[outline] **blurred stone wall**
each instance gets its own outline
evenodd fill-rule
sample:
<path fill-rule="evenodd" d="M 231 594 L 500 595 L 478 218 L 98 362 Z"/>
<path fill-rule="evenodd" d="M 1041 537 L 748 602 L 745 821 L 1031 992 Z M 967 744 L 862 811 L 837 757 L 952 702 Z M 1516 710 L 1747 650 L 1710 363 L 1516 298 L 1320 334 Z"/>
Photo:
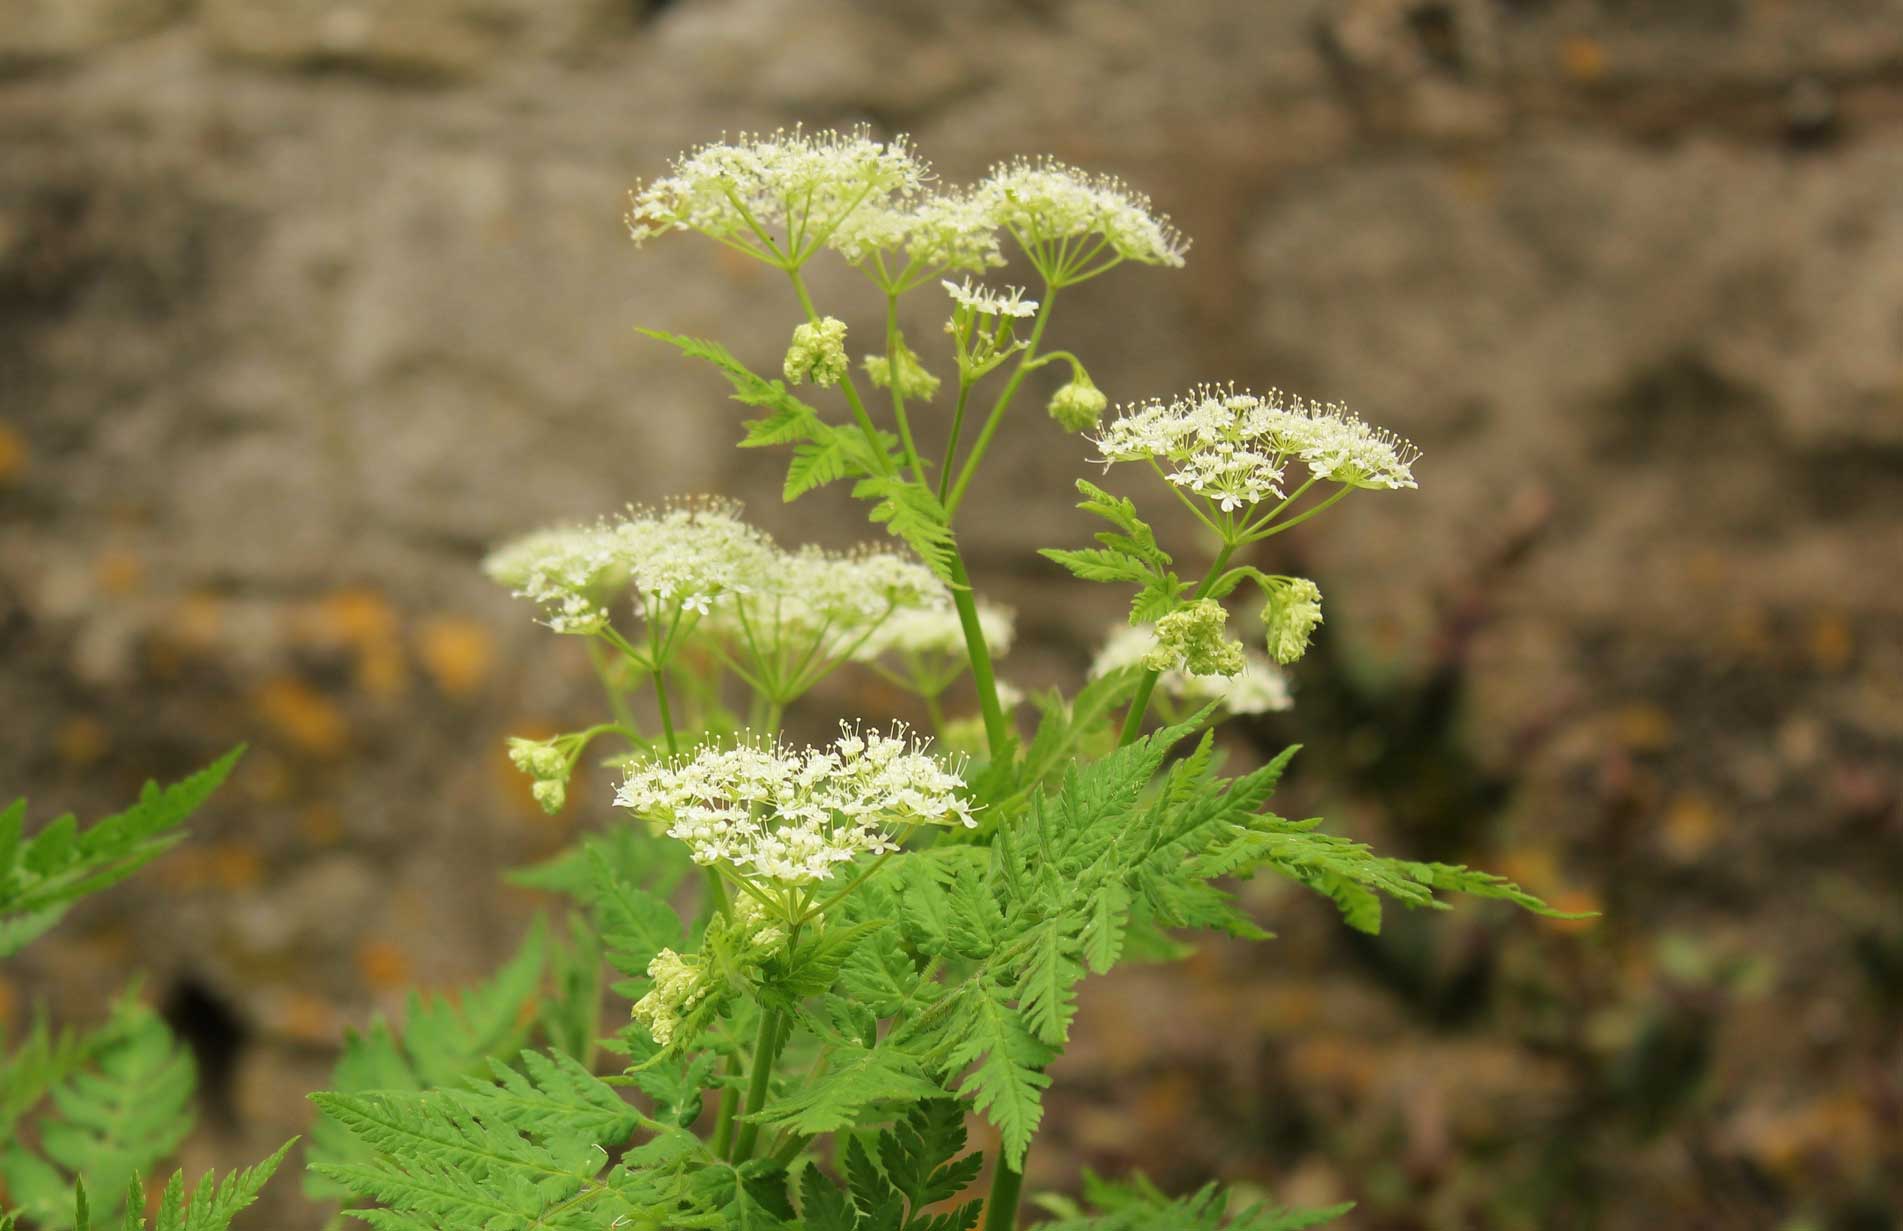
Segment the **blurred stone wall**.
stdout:
<path fill-rule="evenodd" d="M 860 122 L 908 133 L 954 183 L 1013 153 L 1044 151 L 1128 176 L 1197 240 L 1186 271 L 1123 270 L 1068 296 L 1052 330 L 1118 399 L 1219 378 L 1341 399 L 1424 446 L 1419 493 L 1358 497 L 1260 562 L 1312 573 L 1331 599 L 1321 650 L 1297 672 L 1297 710 L 1245 733 L 1262 747 L 1308 744 L 1287 805 L 1403 854 L 1492 865 L 1603 921 L 1564 929 L 1484 910 L 1396 923 L 1379 942 L 1349 937 L 1322 903 L 1258 887 L 1250 900 L 1282 940 L 1092 984 L 1032 1185 L 1142 1164 L 1173 1188 L 1213 1175 L 1273 1184 L 1285 1200 L 1360 1199 L 1359 1227 L 1894 1227 L 1903 1195 L 1903 911 L 1903 583 L 1903 4 L 1895 0 L 1320 0 L 926 4 L 917 0 L 7 0 L 0 57 L 0 790 L 91 817 L 245 739 L 253 750 L 184 848 L 75 917 L 0 978 L 0 1019 L 19 1024 L 33 996 L 83 1021 L 135 970 L 206 1052 L 208 1111 L 188 1162 L 249 1160 L 301 1125 L 341 1033 L 416 984 L 447 987 L 488 969 L 539 905 L 495 877 L 603 820 L 601 784 L 548 821 L 500 757 L 502 735 L 571 726 L 596 705 L 586 669 L 476 573 L 484 547 L 525 527 L 694 490 L 740 493 L 787 540 L 860 537 L 859 512 L 831 493 L 779 510 L 775 457 L 731 450 L 736 417 L 717 380 L 631 332 L 639 324 L 718 336 L 772 366 L 792 317 L 781 285 L 688 239 L 632 250 L 618 221 L 626 187 L 721 131 Z M 1019 606 L 1024 639 L 1006 673 L 1024 684 L 1074 681 L 1116 596 L 1075 596 L 1030 549 L 1083 536 L 1068 490 L 1085 459 L 1030 403 L 976 488 L 964 540 L 979 586 Z M 884 713 L 892 698 L 845 684 L 809 708 Z M 282 1182 L 270 1218 L 310 1222 Z"/>

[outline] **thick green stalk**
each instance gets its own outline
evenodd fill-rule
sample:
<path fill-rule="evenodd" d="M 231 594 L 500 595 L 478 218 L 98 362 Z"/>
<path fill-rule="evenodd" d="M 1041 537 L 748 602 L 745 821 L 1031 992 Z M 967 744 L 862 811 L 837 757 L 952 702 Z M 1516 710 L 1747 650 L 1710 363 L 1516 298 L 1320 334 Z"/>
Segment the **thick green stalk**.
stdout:
<path fill-rule="evenodd" d="M 1161 672 L 1146 668 L 1131 703 L 1119 741 L 1119 748 L 1131 743 L 1139 736 L 1147 707 Z M 1236 544 L 1230 543 L 1225 545 L 1215 558 L 1210 568 L 1193 594 L 1190 601 L 1195 602 L 1205 597 L 1224 571 L 1237 548 Z"/>
<path fill-rule="evenodd" d="M 1000 1163 L 994 1172 L 989 1196 L 987 1200 L 984 1231 L 1013 1231 L 1023 1180 L 1023 1172 Z"/>
<path fill-rule="evenodd" d="M 744 1115 L 750 1117 L 763 1107 L 768 1093 L 775 1054 L 781 1041 L 780 1033 L 783 1027 L 784 1015 L 780 1010 L 768 1010 L 762 1017 L 757 1038 Z M 743 1118 L 730 1160 L 736 1164 L 744 1162 L 751 1156 L 759 1134 L 758 1123 Z"/>
<path fill-rule="evenodd" d="M 719 1104 L 712 1148 L 716 1157 L 725 1158 L 732 1146 L 734 1124 L 739 1102 L 739 1091 L 736 1085 L 728 1085 L 723 1090 Z M 730 1056 L 726 1066 L 726 1073 L 729 1078 L 737 1076 L 740 1070 L 740 1062 L 737 1056 Z"/>
<path fill-rule="evenodd" d="M 950 553 L 952 595 L 963 632 L 986 731 L 988 749 L 994 763 L 1009 755 L 1011 737 L 998 696 L 996 679 L 975 604 L 975 598 L 961 554 L 954 543 Z"/>

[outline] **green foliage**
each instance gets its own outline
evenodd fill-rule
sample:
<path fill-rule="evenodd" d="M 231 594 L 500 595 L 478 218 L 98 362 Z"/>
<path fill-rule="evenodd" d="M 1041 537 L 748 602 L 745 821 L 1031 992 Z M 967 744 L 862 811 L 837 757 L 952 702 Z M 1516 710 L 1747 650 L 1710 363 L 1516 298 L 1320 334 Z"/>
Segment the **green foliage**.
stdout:
<path fill-rule="evenodd" d="M 136 805 L 81 830 L 72 814 L 61 815 L 30 838 L 23 837 L 26 802 L 18 799 L 0 811 L 0 958 L 8 957 L 53 926 L 77 899 L 119 882 L 184 837 L 176 828 L 226 779 L 244 750 L 238 747 L 206 768 L 173 785 L 163 788 L 148 780 Z"/>
<path fill-rule="evenodd" d="M 520 1069 L 495 1064 L 493 1080 L 431 1090 L 316 1094 L 312 1101 L 361 1148 L 313 1164 L 313 1170 L 345 1193 L 384 1202 L 383 1208 L 346 1211 L 377 1227 L 600 1228 L 619 1218 L 673 1220 L 668 1226 L 721 1226 L 719 1208 L 695 1185 L 706 1148 L 687 1130 L 650 1120 L 570 1057 L 524 1053 Z M 647 1130 L 648 1139 L 611 1162 L 610 1149 L 620 1150 L 637 1129 Z"/>
<path fill-rule="evenodd" d="M 121 1194 L 132 1180 L 169 1154 L 191 1129 L 192 1060 L 155 1013 L 129 998 L 119 1001 L 106 1025 L 86 1035 L 50 1036 L 38 1028 L 9 1060 L 1 1085 L 11 1109 L 6 1144 L 0 1146 L 0 1178 L 16 1213 L 42 1229 L 72 1227 L 74 1180 L 85 1178 L 94 1194 Z M 21 1115 L 43 1094 L 46 1105 L 24 1134 L 13 1132 Z M 96 1208 L 92 1213 L 108 1217 L 117 1206 Z"/>
<path fill-rule="evenodd" d="M 832 1185 L 815 1166 L 801 1175 L 801 1210 L 807 1231 L 968 1231 L 977 1224 L 982 1203 L 976 1199 L 933 1214 L 928 1209 L 955 1198 L 967 1190 L 982 1169 L 983 1157 L 977 1153 L 964 1154 L 966 1106 L 958 1101 L 927 1095 L 894 1127 L 879 1134 L 872 1149 L 857 1137 L 847 1145 L 847 1187 L 843 1190 Z"/>
<path fill-rule="evenodd" d="M 1096 582 L 1135 584 L 1138 588 L 1130 613 L 1131 624 L 1152 623 L 1175 608 L 1192 587 L 1169 569 L 1173 558 L 1158 545 L 1152 526 L 1140 518 L 1132 500 L 1117 497 L 1084 480 L 1078 480 L 1075 487 L 1085 498 L 1077 507 L 1110 523 L 1113 528 L 1093 535 L 1101 547 L 1072 550 L 1042 549 L 1040 554 L 1063 566 L 1080 579 Z"/>
<path fill-rule="evenodd" d="M 872 504 L 867 519 L 907 543 L 942 580 L 950 581 L 953 537 L 948 513 L 933 490 L 899 473 L 898 438 L 883 432 L 870 434 L 858 427 L 827 424 L 813 408 L 792 395 L 781 381 L 769 380 L 752 372 L 724 347 L 713 341 L 643 329 L 645 335 L 675 346 L 685 355 L 711 363 L 730 381 L 734 399 L 769 412 L 745 424 L 742 447 L 793 445 L 782 497 L 789 502 L 817 488 L 845 478 L 857 478 L 851 495 Z"/>
<path fill-rule="evenodd" d="M 187 1199 L 182 1171 L 175 1172 L 162 1192 L 152 1231 L 226 1231 L 237 1214 L 252 1205 L 297 1139 L 293 1138 L 263 1161 L 246 1170 L 229 1172 L 221 1183 L 214 1172 L 207 1172 Z M 125 1225 L 128 1231 L 145 1231 L 143 1190 L 135 1181 L 128 1194 Z"/>
<path fill-rule="evenodd" d="M 524 1011 L 539 992 L 549 946 L 545 929 L 537 923 L 512 959 L 489 979 L 464 990 L 457 997 L 410 995 L 401 1036 L 380 1018 L 363 1033 L 350 1032 L 330 1079 L 331 1090 L 342 1096 L 379 1091 L 413 1093 L 450 1085 L 487 1072 L 490 1062 L 519 1052 L 535 1023 Z M 311 1169 L 305 1180 L 305 1193 L 315 1198 L 345 1197 L 354 1191 L 326 1178 L 328 1166 L 363 1160 L 369 1152 L 362 1138 L 326 1114 L 314 1120 L 306 1153 Z"/>
<path fill-rule="evenodd" d="M 1334 1221 L 1354 1207 L 1351 1203 L 1315 1210 L 1280 1209 L 1257 1203 L 1230 1215 L 1228 1197 L 1213 1183 L 1188 1196 L 1171 1200 L 1142 1175 L 1121 1183 L 1109 1182 L 1086 1172 L 1083 1204 L 1065 1198 L 1045 1197 L 1039 1203 L 1057 1216 L 1042 1225 L 1043 1231 L 1302 1231 Z"/>

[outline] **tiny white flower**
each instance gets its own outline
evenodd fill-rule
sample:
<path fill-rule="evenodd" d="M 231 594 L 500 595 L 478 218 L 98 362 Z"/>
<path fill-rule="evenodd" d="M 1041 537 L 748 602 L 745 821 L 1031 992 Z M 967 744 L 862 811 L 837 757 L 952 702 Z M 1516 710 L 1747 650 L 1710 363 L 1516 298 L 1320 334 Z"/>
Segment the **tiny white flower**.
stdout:
<path fill-rule="evenodd" d="M 961 285 L 945 280 L 941 284 L 955 303 L 982 317 L 998 317 L 1027 318 L 1035 315 L 1039 306 L 1037 301 L 1023 299 L 1023 288 L 1013 287 L 993 290 L 966 278 Z"/>

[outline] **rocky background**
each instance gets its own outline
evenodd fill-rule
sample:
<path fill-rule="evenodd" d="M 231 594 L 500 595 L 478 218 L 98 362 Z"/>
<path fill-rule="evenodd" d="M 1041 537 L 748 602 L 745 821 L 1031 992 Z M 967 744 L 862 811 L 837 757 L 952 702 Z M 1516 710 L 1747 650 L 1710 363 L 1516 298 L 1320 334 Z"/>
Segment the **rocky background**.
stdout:
<path fill-rule="evenodd" d="M 1323 901 L 1259 886 L 1252 902 L 1281 940 L 1092 983 L 1030 1187 L 1142 1166 L 1173 1191 L 1218 1175 L 1298 1201 L 1358 1200 L 1353 1228 L 1895 1228 L 1903 1193 L 1903 4 L 1896 0 L 1210 0 L 929 4 L 918 0 L 6 0 L 0 50 L 0 780 L 48 815 L 112 811 L 148 776 L 175 777 L 243 739 L 253 750 L 184 846 L 31 949 L 0 978 L 0 1020 L 18 1026 L 37 997 L 67 1020 L 89 1021 L 134 971 L 200 1050 L 207 1104 L 187 1165 L 249 1161 L 303 1125 L 345 1027 L 490 969 L 544 902 L 495 878 L 605 821 L 602 783 L 550 821 L 506 767 L 502 736 L 572 727 L 597 705 L 586 666 L 475 571 L 485 547 L 525 527 L 691 490 L 738 492 L 787 540 L 857 538 L 859 512 L 831 493 L 778 509 L 776 458 L 731 450 L 736 416 L 717 380 L 631 332 L 639 324 L 720 336 L 774 365 L 792 318 L 781 285 L 688 239 L 633 251 L 618 222 L 626 187 L 721 131 L 857 122 L 909 133 L 952 182 L 1029 150 L 1125 173 L 1197 239 L 1187 270 L 1126 269 L 1071 295 L 1052 328 L 1117 399 L 1218 377 L 1341 399 L 1424 446 L 1419 493 L 1359 496 L 1259 562 L 1315 575 L 1332 603 L 1320 650 L 1298 668 L 1296 711 L 1242 732 L 1260 748 L 1307 744 L 1284 803 L 1396 853 L 1488 864 L 1601 921 L 1559 926 L 1485 908 L 1395 921 L 1378 942 L 1346 932 Z M 1067 488 L 1084 454 L 1028 404 L 978 485 L 964 539 L 978 585 L 1019 607 L 1023 642 L 1005 669 L 1020 684 L 1074 682 L 1116 596 L 1078 595 L 1031 551 L 1085 534 Z M 804 722 L 893 703 L 851 684 L 810 703 Z M 284 1180 L 253 1226 L 316 1225 Z"/>

